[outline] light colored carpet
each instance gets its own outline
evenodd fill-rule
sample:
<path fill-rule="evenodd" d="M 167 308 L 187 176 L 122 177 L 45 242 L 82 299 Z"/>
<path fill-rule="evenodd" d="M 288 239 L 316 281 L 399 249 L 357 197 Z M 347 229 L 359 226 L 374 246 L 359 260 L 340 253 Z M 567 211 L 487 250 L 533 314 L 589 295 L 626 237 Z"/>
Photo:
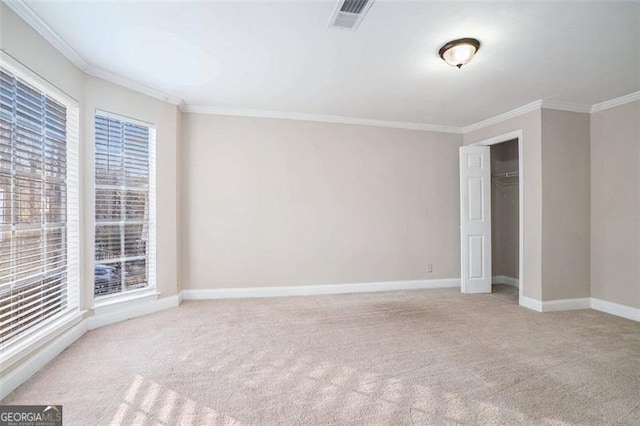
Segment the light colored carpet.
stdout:
<path fill-rule="evenodd" d="M 497 286 L 493 295 L 462 295 L 454 289 L 288 298 L 186 302 L 178 308 L 91 331 L 10 396 L 3 403 L 64 404 L 65 425 L 129 424 L 200 425 L 228 424 L 289 425 L 341 424 L 521 424 L 640 425 L 640 324 L 591 310 L 540 314 L 517 306 L 515 288 Z"/>

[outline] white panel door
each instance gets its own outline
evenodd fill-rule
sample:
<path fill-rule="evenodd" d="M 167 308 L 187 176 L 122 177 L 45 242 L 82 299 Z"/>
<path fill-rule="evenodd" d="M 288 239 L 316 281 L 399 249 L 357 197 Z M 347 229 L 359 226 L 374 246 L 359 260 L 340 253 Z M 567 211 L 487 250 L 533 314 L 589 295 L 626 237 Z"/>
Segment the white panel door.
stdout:
<path fill-rule="evenodd" d="M 463 293 L 490 293 L 492 280 L 491 261 L 491 186 L 490 146 L 467 146 L 460 148 L 461 242 L 461 289 Z"/>

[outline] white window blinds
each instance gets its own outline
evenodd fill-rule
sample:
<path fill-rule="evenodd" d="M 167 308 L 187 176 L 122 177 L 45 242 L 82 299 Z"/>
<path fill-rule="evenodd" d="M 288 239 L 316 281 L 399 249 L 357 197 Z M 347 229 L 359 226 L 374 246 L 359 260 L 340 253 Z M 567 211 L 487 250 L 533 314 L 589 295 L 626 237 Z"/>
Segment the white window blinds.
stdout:
<path fill-rule="evenodd" d="M 43 326 L 48 322 L 78 308 L 78 153 L 77 149 L 78 115 L 77 105 L 70 108 L 59 96 L 52 96 L 37 83 L 28 82 L 9 67 L 10 63 L 4 61 L 0 71 L 0 346 L 4 347 L 25 335 L 27 331 Z"/>
<path fill-rule="evenodd" d="M 153 202 L 153 178 L 155 131 L 153 126 L 133 120 L 105 113 L 98 113 L 95 117 L 95 252 L 94 293 L 96 297 L 122 293 L 154 286 L 155 218 Z"/>

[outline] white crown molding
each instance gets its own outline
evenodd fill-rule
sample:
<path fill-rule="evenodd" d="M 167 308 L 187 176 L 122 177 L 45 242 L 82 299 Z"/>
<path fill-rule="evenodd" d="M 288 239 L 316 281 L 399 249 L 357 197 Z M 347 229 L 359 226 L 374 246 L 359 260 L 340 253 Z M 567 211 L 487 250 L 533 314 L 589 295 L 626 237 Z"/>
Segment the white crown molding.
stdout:
<path fill-rule="evenodd" d="M 592 105 L 568 102 L 548 100 L 541 100 L 535 101 L 515 109 L 463 127 L 463 134 L 465 134 L 508 120 L 535 110 L 546 109 L 589 114 L 640 100 L 640 91 L 624 96 Z"/>
<path fill-rule="evenodd" d="M 383 120 L 352 117 L 318 114 L 262 110 L 238 108 L 224 108 L 209 106 L 185 105 L 183 112 L 206 114 L 247 117 L 266 118 L 321 122 L 382 127 L 416 130 L 449 133 L 461 134 L 463 129 L 459 127 L 437 125 L 431 124 Z"/>
<path fill-rule="evenodd" d="M 592 113 L 594 108 L 603 105 L 600 110 L 624 104 L 640 99 L 640 91 L 620 98 L 594 105 L 548 100 L 538 100 L 504 113 L 489 118 L 464 127 L 446 126 L 431 124 L 391 121 L 328 115 L 236 108 L 225 108 L 212 106 L 180 104 L 180 111 L 191 113 L 222 115 L 248 117 L 285 119 L 363 125 L 428 131 L 449 133 L 464 134 L 487 127 L 536 110 L 547 109 L 579 113 Z"/>
<path fill-rule="evenodd" d="M 633 93 L 616 98 L 610 100 L 595 104 L 592 106 L 590 112 L 594 113 L 609 109 L 636 101 L 640 101 L 640 91 L 638 91 Z"/>
<path fill-rule="evenodd" d="M 571 112 L 580 113 L 590 113 L 592 108 L 591 105 L 567 102 L 547 100 L 541 100 L 541 108 L 555 110 Z"/>
<path fill-rule="evenodd" d="M 78 68 L 85 71 L 89 64 L 66 42 L 30 8 L 27 3 L 22 0 L 1 0 L 29 25 L 48 42 L 52 45 Z"/>
<path fill-rule="evenodd" d="M 510 119 L 527 113 L 533 111 L 541 109 L 542 101 L 538 100 L 512 110 L 489 118 L 467 126 L 463 127 L 463 132 L 464 134 L 472 132 Z"/>
<path fill-rule="evenodd" d="M 180 104 L 181 98 L 166 94 L 162 92 L 113 73 L 91 64 L 87 61 L 65 41 L 45 22 L 33 11 L 25 1 L 21 0 L 1 0 L 48 42 L 84 73 L 106 80 L 132 90 L 169 103 L 176 105 Z"/>
<path fill-rule="evenodd" d="M 165 93 L 136 82 L 93 65 L 89 64 L 86 69 L 82 70 L 87 74 L 111 82 L 126 88 L 169 103 L 177 106 L 181 103 L 182 99 Z"/>
<path fill-rule="evenodd" d="M 544 100 L 538 100 L 512 110 L 463 127 L 361 118 L 318 114 L 261 110 L 238 108 L 227 108 L 211 106 L 188 105 L 179 97 L 167 94 L 155 89 L 105 70 L 88 62 L 65 41 L 28 6 L 24 0 L 1 0 L 47 41 L 76 66 L 85 73 L 111 82 L 132 90 L 177 106 L 181 112 L 249 117 L 285 119 L 371 126 L 450 133 L 464 134 L 490 126 L 541 108 L 582 113 L 593 113 L 640 100 L 640 91 L 592 105 L 579 104 L 567 102 Z"/>

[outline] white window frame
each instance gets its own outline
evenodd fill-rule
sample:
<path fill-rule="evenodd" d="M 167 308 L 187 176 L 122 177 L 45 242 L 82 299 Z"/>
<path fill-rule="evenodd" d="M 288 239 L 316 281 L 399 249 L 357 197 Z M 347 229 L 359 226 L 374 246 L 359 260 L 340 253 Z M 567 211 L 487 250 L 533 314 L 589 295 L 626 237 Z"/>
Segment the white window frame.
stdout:
<path fill-rule="evenodd" d="M 92 119 L 92 129 L 94 133 L 93 146 L 94 150 L 93 163 L 95 168 L 95 116 L 99 115 L 125 122 L 149 128 L 149 228 L 149 241 L 147 252 L 148 285 L 144 288 L 131 290 L 109 295 L 99 296 L 95 295 L 94 273 L 91 288 L 94 304 L 93 308 L 104 308 L 132 300 L 145 299 L 155 299 L 160 295 L 157 291 L 156 257 L 157 225 L 156 218 L 157 214 L 156 207 L 156 125 L 152 123 L 107 111 L 100 109 L 95 109 Z M 96 223 L 95 218 L 95 198 L 92 208 L 93 230 L 95 236 Z M 96 193 L 95 173 L 93 173 L 94 184 L 92 189 Z M 91 262 L 93 272 L 95 261 L 95 252 Z M 94 239 L 94 251 L 95 249 L 95 237 Z"/>
<path fill-rule="evenodd" d="M 85 312 L 80 309 L 81 294 L 80 289 L 80 201 L 79 192 L 80 188 L 79 139 L 79 121 L 80 105 L 77 101 L 5 52 L 0 49 L 0 66 L 35 89 L 65 106 L 67 115 L 66 143 L 67 155 L 67 174 L 66 181 L 67 201 L 66 205 L 67 211 L 67 304 L 68 308 L 38 323 L 7 344 L 1 347 L 0 364 L 5 368 L 32 352 L 45 343 L 80 321 L 83 317 Z"/>

